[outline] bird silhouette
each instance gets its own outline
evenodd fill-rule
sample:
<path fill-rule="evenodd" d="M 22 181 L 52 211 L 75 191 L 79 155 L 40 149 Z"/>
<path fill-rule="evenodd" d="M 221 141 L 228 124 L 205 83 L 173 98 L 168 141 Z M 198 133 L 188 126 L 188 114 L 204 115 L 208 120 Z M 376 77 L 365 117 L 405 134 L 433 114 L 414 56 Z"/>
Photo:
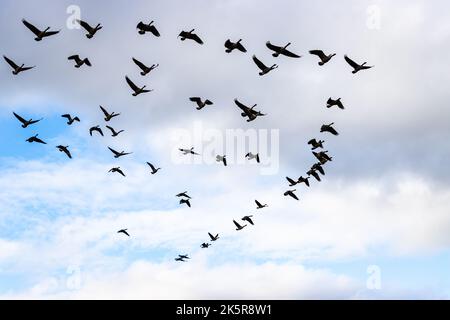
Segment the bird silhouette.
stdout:
<path fill-rule="evenodd" d="M 184 191 L 184 192 L 177 194 L 176 197 L 185 197 L 189 199 L 193 199 L 187 194 L 187 191 Z"/>
<path fill-rule="evenodd" d="M 284 193 L 284 196 L 289 196 L 295 199 L 295 200 L 299 200 L 297 196 L 296 196 L 294 192 L 297 190 L 295 189 L 291 190 L 289 190 Z"/>
<path fill-rule="evenodd" d="M 33 136 L 28 138 L 26 141 L 30 143 L 36 142 L 37 143 L 43 144 L 47 144 L 47 143 L 39 138 L 38 139 L 38 134 L 37 134 Z"/>
<path fill-rule="evenodd" d="M 120 167 L 115 167 L 111 168 L 108 172 L 117 173 L 121 174 L 124 178 L 126 176 L 123 171 L 122 171 Z"/>
<path fill-rule="evenodd" d="M 200 110 L 206 106 L 207 105 L 211 105 L 214 103 L 208 99 L 205 99 L 203 102 L 202 99 L 199 97 L 190 97 L 189 100 L 196 103 L 197 105 L 196 109 L 199 110 Z"/>
<path fill-rule="evenodd" d="M 145 65 L 145 64 L 134 58 L 132 58 L 133 62 L 142 70 L 140 74 L 143 76 L 145 76 L 146 75 L 159 66 L 159 64 L 153 64 L 149 67 Z"/>
<path fill-rule="evenodd" d="M 107 148 L 114 154 L 114 158 L 119 158 L 119 157 L 127 155 L 132 154 L 132 152 L 127 153 L 123 151 L 119 152 L 115 150 L 110 147 Z"/>
<path fill-rule="evenodd" d="M 258 200 L 255 200 L 256 206 L 257 204 L 257 209 L 261 209 L 265 207 L 269 207 L 268 206 L 267 204 L 262 205 Z"/>
<path fill-rule="evenodd" d="M 109 113 L 105 108 L 100 105 L 101 106 L 99 106 L 103 113 L 105 117 L 104 119 L 107 123 L 108 122 L 113 118 L 120 115 L 120 113 L 114 113 L 116 112 Z"/>
<path fill-rule="evenodd" d="M 327 101 L 327 105 L 326 106 L 327 108 L 331 108 L 332 106 L 336 106 L 340 108 L 340 109 L 344 109 L 344 106 L 341 101 L 341 98 L 339 98 L 335 100 L 330 97 Z"/>
<path fill-rule="evenodd" d="M 309 52 L 310 54 L 318 56 L 321 61 L 320 61 L 317 63 L 321 66 L 330 61 L 332 57 L 336 55 L 335 53 L 327 55 L 321 50 L 310 50 Z"/>
<path fill-rule="evenodd" d="M 325 175 L 325 173 L 321 163 L 316 163 L 310 168 L 319 172 L 323 175 Z"/>
<path fill-rule="evenodd" d="M 22 123 L 21 127 L 23 128 L 27 128 L 28 126 L 36 123 L 42 120 L 42 118 L 37 120 L 33 120 L 33 119 L 26 120 L 22 117 L 16 113 L 14 112 L 13 111 L 14 116 Z"/>
<path fill-rule="evenodd" d="M 93 132 L 98 132 L 101 136 L 105 136 L 104 135 L 100 127 L 97 125 L 98 126 L 94 126 L 89 129 L 90 136 L 94 135 L 93 134 Z"/>
<path fill-rule="evenodd" d="M 191 154 L 196 155 L 200 155 L 192 150 L 194 150 L 194 147 L 193 147 L 189 149 L 187 149 L 179 148 L 179 152 L 180 150 L 183 154 L 184 155 Z"/>
<path fill-rule="evenodd" d="M 356 62 L 351 59 L 346 55 L 344 57 L 346 62 L 350 65 L 353 69 L 352 73 L 355 74 L 360 71 L 363 70 L 369 69 L 373 67 L 374 66 L 366 66 L 367 62 L 365 62 L 361 64 L 356 63 Z"/>
<path fill-rule="evenodd" d="M 242 39 L 240 39 L 236 42 L 234 43 L 229 39 L 225 42 L 224 47 L 225 45 L 226 49 L 225 51 L 228 53 L 232 53 L 231 52 L 236 49 L 240 51 L 245 53 L 247 51 L 243 45 L 241 43 Z"/>
<path fill-rule="evenodd" d="M 185 204 L 189 207 L 191 207 L 191 205 L 189 199 L 181 199 L 179 202 L 179 204 Z"/>
<path fill-rule="evenodd" d="M 151 174 L 155 174 L 162 168 L 156 168 L 153 166 L 154 165 L 148 162 L 146 162 L 149 167 L 150 167 L 152 171 L 151 170 Z"/>
<path fill-rule="evenodd" d="M 64 152 L 67 156 L 67 157 L 71 159 L 72 157 L 70 151 L 68 149 L 69 146 L 58 145 L 56 148 L 59 148 L 57 149 L 61 152 Z"/>
<path fill-rule="evenodd" d="M 187 255 L 189 254 L 182 254 L 184 255 L 179 255 L 178 254 L 179 258 L 185 259 L 189 259 L 191 258 Z"/>
<path fill-rule="evenodd" d="M 241 226 L 239 223 L 234 220 L 233 219 L 233 223 L 234 223 L 236 227 L 236 231 L 237 231 L 241 230 L 247 226 L 246 224 Z"/>
<path fill-rule="evenodd" d="M 320 176 L 317 174 L 316 169 L 312 168 L 307 172 L 308 176 L 313 176 L 316 180 L 320 182 L 321 180 Z"/>
<path fill-rule="evenodd" d="M 68 57 L 68 60 L 73 60 L 75 63 L 74 67 L 76 68 L 80 68 L 84 64 L 90 67 L 92 66 L 88 58 L 81 59 L 79 55 L 72 55 Z"/>
<path fill-rule="evenodd" d="M 314 155 L 319 161 L 322 165 L 329 161 L 332 161 L 332 157 L 328 156 L 327 151 L 323 151 L 319 152 L 313 152 Z"/>
<path fill-rule="evenodd" d="M 327 125 L 322 125 L 320 131 L 321 132 L 328 132 L 332 134 L 337 136 L 338 135 L 340 134 L 332 127 L 334 124 L 335 123 L 331 123 Z"/>
<path fill-rule="evenodd" d="M 262 76 L 277 68 L 278 68 L 278 66 L 277 64 L 273 64 L 271 67 L 267 67 L 263 62 L 261 62 L 254 54 L 252 58 L 254 62 L 260 70 L 259 75 Z"/>
<path fill-rule="evenodd" d="M 177 257 L 176 259 L 175 257 L 175 261 L 186 262 L 184 259 L 184 258 Z"/>
<path fill-rule="evenodd" d="M 10 65 L 13 70 L 12 73 L 15 75 L 20 74 L 18 73 L 23 72 L 34 68 L 36 66 L 26 67 L 25 67 L 23 63 L 21 66 L 19 66 L 13 61 L 7 57 L 3 55 L 4 60 Z"/>
<path fill-rule="evenodd" d="M 202 243 L 201 246 L 201 248 L 207 248 L 212 244 L 206 243 Z"/>
<path fill-rule="evenodd" d="M 211 241 L 217 241 L 219 238 L 219 234 L 214 235 L 208 232 L 209 238 L 210 236 Z"/>
<path fill-rule="evenodd" d="M 320 140 L 312 139 L 308 141 L 308 144 L 311 145 L 312 148 L 310 149 L 314 150 L 318 148 L 323 148 L 323 143 L 326 141 Z"/>
<path fill-rule="evenodd" d="M 116 232 L 118 233 L 122 233 L 128 236 L 129 237 L 130 237 L 129 233 L 126 231 L 129 229 L 122 229 Z"/>
<path fill-rule="evenodd" d="M 72 125 L 75 121 L 80 122 L 80 120 L 78 116 L 73 117 L 69 114 L 64 114 L 60 116 L 67 119 L 67 123 L 68 125 Z"/>
<path fill-rule="evenodd" d="M 226 155 L 220 156 L 221 155 L 217 155 L 216 158 L 216 162 L 223 162 L 224 166 L 227 166 Z"/>
<path fill-rule="evenodd" d="M 181 31 L 179 35 L 177 36 L 183 41 L 187 39 L 193 40 L 194 41 L 201 45 L 204 43 L 200 37 L 196 34 L 192 32 L 196 31 L 193 29 L 189 31 Z"/>
<path fill-rule="evenodd" d="M 308 187 L 310 187 L 309 178 L 309 177 L 304 178 L 303 176 L 300 176 L 297 182 L 297 183 L 301 184 L 299 183 L 303 183 Z"/>
<path fill-rule="evenodd" d="M 297 55 L 286 49 L 291 43 L 290 42 L 284 46 L 283 47 L 274 45 L 267 41 L 266 44 L 267 48 L 275 52 L 271 55 L 274 57 L 279 57 L 277 56 L 282 55 L 293 58 L 299 58 L 302 56 Z"/>
<path fill-rule="evenodd" d="M 76 21 L 88 32 L 86 35 L 87 38 L 90 39 L 95 35 L 97 31 L 101 30 L 102 28 L 101 24 L 99 23 L 94 27 L 92 27 L 85 21 L 77 19 Z"/>
<path fill-rule="evenodd" d="M 289 186 L 295 186 L 298 182 L 286 176 L 286 180 L 289 182 Z"/>
<path fill-rule="evenodd" d="M 129 86 L 133 91 L 132 96 L 137 96 L 141 94 L 146 93 L 153 91 L 153 89 L 145 89 L 146 87 L 146 85 L 142 86 L 144 87 L 139 87 L 126 76 L 125 77 L 126 81 Z"/>
<path fill-rule="evenodd" d="M 112 137 L 116 137 L 117 136 L 122 132 L 125 130 L 114 131 L 116 130 L 113 127 L 106 125 L 106 129 L 107 127 L 111 132 L 112 133 Z"/>
<path fill-rule="evenodd" d="M 254 154 L 250 152 L 246 154 L 245 157 L 246 158 L 249 160 L 256 159 L 256 162 L 259 163 L 260 163 L 259 153 L 255 154 Z"/>
<path fill-rule="evenodd" d="M 24 19 L 22 19 L 23 24 L 36 36 L 34 39 L 36 41 L 41 41 L 43 38 L 51 36 L 56 34 L 60 32 L 59 30 L 57 31 L 49 31 L 50 29 L 50 27 L 48 27 L 44 30 L 42 31 Z"/>
<path fill-rule="evenodd" d="M 154 36 L 159 37 L 160 37 L 160 34 L 156 27 L 153 25 L 154 21 L 152 21 L 148 24 L 146 24 L 141 21 L 137 24 L 137 27 L 135 27 L 139 30 L 138 33 L 142 35 L 143 35 L 147 32 L 149 32 L 153 34 Z"/>
<path fill-rule="evenodd" d="M 245 105 L 246 104 L 241 103 L 238 99 L 234 99 L 235 104 L 243 111 L 241 114 L 242 117 L 248 117 L 247 122 L 250 122 L 254 120 L 259 116 L 263 116 L 267 115 L 262 113 L 262 112 L 254 110 L 254 108 L 258 105 L 256 104 L 255 104 L 250 108 Z"/>
<path fill-rule="evenodd" d="M 251 215 L 247 215 L 249 216 L 245 216 L 241 218 L 241 220 L 246 221 L 252 225 L 254 225 L 254 223 L 252 219 L 250 219 L 254 216 Z"/>

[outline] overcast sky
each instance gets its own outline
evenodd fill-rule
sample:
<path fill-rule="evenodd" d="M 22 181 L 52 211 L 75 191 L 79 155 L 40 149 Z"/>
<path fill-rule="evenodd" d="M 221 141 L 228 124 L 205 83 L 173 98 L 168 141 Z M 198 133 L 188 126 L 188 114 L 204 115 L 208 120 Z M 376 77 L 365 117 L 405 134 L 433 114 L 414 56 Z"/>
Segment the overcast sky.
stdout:
<path fill-rule="evenodd" d="M 13 1 L 0 2 L 1 54 L 35 68 L 15 76 L 3 60 L 0 69 L 0 298 L 129 298 L 156 299 L 265 298 L 269 299 L 334 298 L 448 298 L 450 291 L 449 267 L 450 261 L 450 193 L 449 100 L 447 56 L 450 40 L 449 4 L 445 1 L 303 1 L 275 0 L 153 1 Z M 310 178 L 311 187 L 295 186 L 300 202 L 282 196 L 289 187 L 284 176 L 303 177 L 315 160 L 306 142 L 312 138 L 323 139 L 333 161 L 326 164 L 321 183 Z M 243 160 L 243 153 L 234 153 L 225 133 L 241 129 L 258 137 L 259 145 L 247 148 L 262 153 L 261 165 Z M 79 7 L 82 20 L 104 26 L 92 39 L 86 39 L 84 30 L 68 28 Z M 23 17 L 41 29 L 61 30 L 59 34 L 37 42 L 21 21 Z M 268 114 L 247 123 L 234 103 L 235 98 Z M 299 59 L 272 56 L 265 41 L 282 46 L 290 42 L 289 50 L 302 55 Z M 108 124 L 125 132 L 111 138 L 98 105 L 122 114 Z M 134 98 L 125 81 L 125 75 L 155 91 Z M 138 34 L 135 25 L 153 20 L 162 37 Z M 376 67 L 353 75 L 343 55 Z M 280 67 L 261 77 L 251 58 L 254 54 L 268 65 L 276 64 Z M 323 67 L 308 51 L 317 48 L 337 55 Z M 177 39 L 179 31 L 195 29 L 205 45 Z M 225 53 L 224 41 L 241 39 L 248 52 Z M 256 222 L 238 233 L 231 221 L 251 214 Z M 74 54 L 89 58 L 93 66 L 75 69 L 67 57 Z M 143 78 L 131 58 L 160 66 Z M 11 112 L 15 111 L 26 118 L 45 119 L 23 130 Z M 187 98 L 198 95 L 215 103 L 199 111 Z M 192 207 L 181 206 L 175 194 L 187 190 L 192 197 Z M 328 97 L 341 98 L 346 110 L 325 107 Z M 178 154 L 177 148 L 194 148 L 202 154 L 196 159 Z M 206 250 L 199 245 L 209 240 L 207 232 L 220 233 L 220 239 Z M 134 153 L 125 158 L 114 159 L 107 146 Z M 340 136 L 319 132 L 321 125 L 333 122 Z M 82 120 L 68 127 L 61 115 L 67 112 Z M 24 140 L 37 133 L 48 145 L 29 144 Z M 68 159 L 54 147 L 68 144 L 74 159 Z M 89 128 L 100 124 L 106 136 L 89 136 Z M 215 161 L 215 154 L 230 156 L 227 168 Z M 177 263 L 173 258 L 187 252 L 191 257 L 188 263 Z M 113 166 L 121 166 L 127 177 L 107 172 Z M 146 160 L 163 169 L 151 176 Z M 254 199 L 269 205 L 256 211 Z M 131 238 L 115 232 L 127 227 Z"/>

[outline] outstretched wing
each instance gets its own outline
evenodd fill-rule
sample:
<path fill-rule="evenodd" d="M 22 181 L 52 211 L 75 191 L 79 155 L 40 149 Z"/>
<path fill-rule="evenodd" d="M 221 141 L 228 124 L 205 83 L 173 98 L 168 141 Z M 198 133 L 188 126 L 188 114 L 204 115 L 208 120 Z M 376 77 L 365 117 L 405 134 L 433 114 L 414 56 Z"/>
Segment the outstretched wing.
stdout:
<path fill-rule="evenodd" d="M 262 207 L 261 203 L 257 200 L 255 200 L 255 204 L 256 203 L 258 207 Z"/>
<path fill-rule="evenodd" d="M 249 108 L 240 102 L 239 103 L 238 99 L 234 99 L 235 104 L 242 110 L 245 112 L 249 112 L 247 111 L 251 109 Z"/>
<path fill-rule="evenodd" d="M 241 225 L 234 220 L 233 221 L 237 228 L 241 228 Z"/>
<path fill-rule="evenodd" d="M 309 52 L 310 54 L 318 56 L 321 60 L 327 59 L 326 58 L 326 56 L 322 50 L 310 50 Z"/>
<path fill-rule="evenodd" d="M 77 62 L 77 63 L 81 60 L 79 56 L 80 55 L 74 55 L 70 56 L 66 59 L 71 60 L 73 60 Z"/>
<path fill-rule="evenodd" d="M 89 32 L 93 29 L 88 23 L 82 20 L 77 20 L 79 19 L 75 20 L 86 30 Z"/>
<path fill-rule="evenodd" d="M 126 77 L 126 81 L 130 87 L 133 91 L 138 91 L 139 89 L 126 75 L 125 79 Z"/>
<path fill-rule="evenodd" d="M 14 116 L 22 123 L 24 124 L 28 122 L 23 118 L 14 112 L 13 111 Z"/>
<path fill-rule="evenodd" d="M 66 118 L 68 120 L 72 119 L 71 118 L 70 114 L 65 114 L 61 115 L 61 117 Z"/>
<path fill-rule="evenodd" d="M 13 69 L 17 69 L 18 67 L 13 61 L 5 56 L 3 56 L 5 60 Z"/>
<path fill-rule="evenodd" d="M 59 31 L 46 31 L 43 35 L 43 37 L 46 37 L 54 35 L 59 33 L 61 31 L 57 30 Z"/>
<path fill-rule="evenodd" d="M 292 179 L 288 177 L 286 177 L 286 179 L 291 185 L 295 185 L 296 183 L 297 182 Z"/>
<path fill-rule="evenodd" d="M 244 53 L 247 52 L 247 51 L 243 45 L 239 42 L 236 47 L 239 51 L 244 52 Z"/>
<path fill-rule="evenodd" d="M 266 43 L 267 48 L 268 48 L 273 51 L 278 52 L 283 48 L 272 44 L 268 41 Z"/>
<path fill-rule="evenodd" d="M 286 49 L 285 48 L 282 52 L 283 55 L 294 58 L 300 58 L 301 56 L 294 53 Z"/>
<path fill-rule="evenodd" d="M 107 128 L 113 133 L 111 134 L 115 134 L 116 133 L 114 129 L 110 126 L 106 125 L 106 129 Z"/>
<path fill-rule="evenodd" d="M 354 68 L 355 68 L 355 69 L 359 67 L 359 64 L 358 64 L 347 56 L 346 54 L 344 57 L 347 63 Z"/>
<path fill-rule="evenodd" d="M 37 36 L 41 33 L 41 31 L 33 25 L 24 19 L 22 19 L 23 24 Z"/>
<path fill-rule="evenodd" d="M 67 148 L 63 148 L 63 152 L 71 159 L 72 157 L 70 152 Z"/>
<path fill-rule="evenodd" d="M 259 69 L 263 70 L 267 69 L 267 66 L 263 63 L 262 63 L 254 54 L 252 58 L 255 63 L 258 67 Z"/>
<path fill-rule="evenodd" d="M 133 57 L 132 59 L 135 64 L 141 69 L 144 71 L 147 69 L 148 69 L 148 67 L 138 60 Z"/>
<path fill-rule="evenodd" d="M 150 31 L 154 36 L 159 37 L 160 35 L 159 31 L 157 29 L 154 25 L 150 25 L 152 26 L 149 26 L 148 31 Z"/>
<path fill-rule="evenodd" d="M 106 117 L 110 116 L 109 115 L 109 114 L 106 109 L 104 109 L 100 104 L 100 108 Z"/>
<path fill-rule="evenodd" d="M 308 144 L 312 145 L 317 144 L 317 140 L 315 138 L 310 140 L 309 139 Z"/>
<path fill-rule="evenodd" d="M 153 171 L 157 170 L 156 169 L 151 163 L 147 162 L 147 163 L 150 167 L 152 170 Z"/>
<path fill-rule="evenodd" d="M 107 148 L 112 152 L 112 153 L 116 155 L 120 155 L 120 153 L 110 147 Z"/>
<path fill-rule="evenodd" d="M 200 103 L 201 103 L 201 98 L 199 97 L 190 97 L 189 100 L 193 102 Z"/>
<path fill-rule="evenodd" d="M 200 37 L 196 34 L 191 34 L 191 39 L 200 44 L 203 44 L 203 42 Z"/>

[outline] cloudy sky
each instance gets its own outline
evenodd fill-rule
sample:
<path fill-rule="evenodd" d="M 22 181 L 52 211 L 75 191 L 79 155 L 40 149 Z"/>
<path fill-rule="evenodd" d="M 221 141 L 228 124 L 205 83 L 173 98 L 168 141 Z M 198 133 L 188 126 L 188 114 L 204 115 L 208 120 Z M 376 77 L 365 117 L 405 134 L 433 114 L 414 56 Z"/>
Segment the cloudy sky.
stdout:
<path fill-rule="evenodd" d="M 449 107 L 447 55 L 450 41 L 449 3 L 445 1 L 314 1 L 275 0 L 151 1 L 5 1 L 0 3 L 1 52 L 18 63 L 37 67 L 16 76 L 3 60 L 0 71 L 0 298 L 79 299 L 214 299 L 227 298 L 306 299 L 449 298 L 450 234 Z M 289 188 L 284 176 L 299 177 L 316 161 L 306 143 L 311 138 L 322 138 L 333 160 L 325 165 L 326 174 L 319 183 L 310 178 L 311 187 L 296 186 L 299 202 L 282 195 Z M 265 112 L 266 116 L 247 123 L 233 102 L 234 97 Z M 35 43 L 34 36 L 21 22 L 22 17 L 39 27 L 61 30 L 59 34 Z M 92 25 L 101 23 L 104 27 L 90 40 L 71 23 L 78 14 Z M 291 42 L 289 49 L 303 56 L 299 59 L 272 57 L 264 42 L 282 45 Z M 98 105 L 122 114 L 109 123 L 124 133 L 111 138 Z M 343 58 L 344 54 L 376 67 L 353 75 Z M 138 35 L 135 26 L 140 21 L 154 21 L 162 36 Z M 134 98 L 124 79 L 125 75 L 155 91 Z M 277 63 L 279 68 L 261 78 L 251 56 L 255 54 L 267 64 Z M 226 54 L 223 45 L 226 39 L 241 40 L 249 52 Z M 307 52 L 314 48 L 337 54 L 326 66 L 317 66 L 318 59 Z M 177 40 L 180 31 L 194 28 L 205 44 Z M 160 66 L 143 78 L 131 57 Z M 74 54 L 89 58 L 93 66 L 76 69 L 66 58 Z M 251 214 L 256 222 L 238 233 L 231 221 Z M 15 111 L 26 118 L 45 119 L 23 130 L 11 112 Z M 207 97 L 215 103 L 197 112 L 189 96 Z M 193 199 L 191 209 L 179 204 L 175 194 L 187 190 Z M 325 108 L 328 97 L 341 98 L 347 109 Z M 200 249 L 200 243 L 209 241 L 207 232 L 220 233 L 220 239 L 207 249 Z M 258 165 L 242 158 L 246 151 L 260 152 L 262 162 Z M 321 124 L 334 122 L 339 136 L 319 132 Z M 126 158 L 114 159 L 107 147 L 134 152 Z M 242 151 L 231 137 L 255 136 Z M 67 113 L 79 116 L 81 122 L 68 127 L 61 115 Z M 193 147 L 202 155 L 182 157 L 176 149 Z M 37 132 L 47 145 L 30 144 L 24 141 Z M 100 124 L 106 136 L 89 136 L 89 127 Z M 68 144 L 74 159 L 68 159 L 54 147 Z M 217 154 L 229 156 L 227 168 L 214 161 Z M 163 168 L 155 175 L 150 175 L 146 160 Z M 175 262 L 176 255 L 188 253 L 192 258 L 186 263 Z M 118 165 L 126 172 L 126 178 L 107 170 Z M 255 198 L 269 206 L 256 211 Z M 131 238 L 115 232 L 127 227 Z"/>

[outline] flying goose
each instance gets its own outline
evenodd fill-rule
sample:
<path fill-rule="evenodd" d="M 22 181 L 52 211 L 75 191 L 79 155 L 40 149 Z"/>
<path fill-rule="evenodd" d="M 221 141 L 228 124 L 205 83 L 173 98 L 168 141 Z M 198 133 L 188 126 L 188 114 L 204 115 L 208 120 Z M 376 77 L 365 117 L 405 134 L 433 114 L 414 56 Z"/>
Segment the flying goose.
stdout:
<path fill-rule="evenodd" d="M 19 74 L 21 72 L 32 69 L 36 66 L 29 67 L 25 67 L 23 63 L 21 66 L 19 66 L 13 61 L 7 57 L 3 55 L 4 60 L 11 66 L 13 70 L 12 73 L 15 75 Z"/>
<path fill-rule="evenodd" d="M 48 27 L 43 31 L 40 30 L 36 27 L 24 19 L 22 19 L 23 24 L 31 31 L 35 34 L 36 37 L 33 39 L 36 41 L 40 41 L 45 37 L 51 36 L 56 34 L 60 32 L 60 30 L 56 31 L 49 31 L 50 27 Z"/>
<path fill-rule="evenodd" d="M 297 190 L 295 189 L 291 190 L 289 190 L 284 193 L 284 196 L 290 196 L 296 200 L 299 200 L 297 196 L 296 196 L 294 192 Z"/>
<path fill-rule="evenodd" d="M 295 58 L 299 58 L 302 57 L 298 55 L 293 53 L 286 49 L 291 43 L 290 42 L 283 47 L 278 46 L 271 44 L 268 40 L 266 43 L 266 47 L 275 52 L 271 55 L 274 57 L 278 57 L 280 54 L 289 57 Z"/>
<path fill-rule="evenodd" d="M 290 178 L 286 176 L 286 180 L 289 182 L 289 186 L 295 186 L 298 182 L 293 180 L 293 179 Z"/>
<path fill-rule="evenodd" d="M 35 143 L 48 144 L 39 138 L 37 138 L 38 136 L 38 134 L 35 135 L 27 139 L 26 141 L 30 143 L 37 142 Z"/>
<path fill-rule="evenodd" d="M 184 192 L 177 194 L 176 197 L 185 197 L 189 199 L 193 199 L 187 194 L 187 191 L 184 191 Z"/>
<path fill-rule="evenodd" d="M 224 50 L 228 53 L 232 53 L 231 52 L 236 49 L 240 51 L 246 53 L 244 52 L 248 52 L 247 51 L 243 45 L 241 43 L 242 39 L 240 39 L 235 43 L 228 39 L 225 43 L 226 50 Z"/>
<path fill-rule="evenodd" d="M 203 44 L 203 42 L 199 36 L 196 34 L 192 32 L 196 30 L 194 29 L 192 29 L 192 30 L 188 32 L 186 31 L 181 31 L 178 37 L 181 37 L 182 42 L 183 41 L 187 39 L 193 40 L 199 44 Z"/>
<path fill-rule="evenodd" d="M 143 93 L 147 93 L 153 91 L 153 89 L 145 89 L 146 87 L 146 85 L 140 88 L 129 79 L 128 76 L 125 76 L 126 81 L 130 87 L 134 92 L 133 91 L 132 96 L 136 96 Z"/>
<path fill-rule="evenodd" d="M 22 117 L 14 112 L 13 111 L 14 116 L 22 123 L 21 127 L 23 128 L 27 128 L 28 126 L 36 123 L 42 120 L 42 118 L 37 120 L 33 120 L 33 119 L 26 120 Z"/>
<path fill-rule="evenodd" d="M 116 173 L 114 172 L 116 172 L 120 174 L 124 177 L 125 177 L 125 175 L 123 171 L 122 171 L 120 167 L 115 167 L 111 168 L 108 172 Z"/>
<path fill-rule="evenodd" d="M 142 71 L 140 74 L 143 76 L 145 76 L 146 75 L 159 66 L 159 64 L 153 64 L 149 67 L 144 64 L 138 60 L 133 57 L 132 59 L 133 61 Z"/>
<path fill-rule="evenodd" d="M 254 225 L 254 223 L 252 219 L 250 218 L 254 216 L 250 215 L 247 215 L 249 216 L 245 216 L 241 218 L 241 220 L 246 221 L 252 225 Z"/>
<path fill-rule="evenodd" d="M 130 236 L 128 232 L 127 233 L 127 229 L 122 229 L 116 232 L 118 233 L 122 233 L 128 236 L 129 237 Z"/>
<path fill-rule="evenodd" d="M 312 139 L 308 141 L 308 144 L 312 146 L 312 148 L 310 149 L 314 150 L 318 148 L 323 148 L 323 144 L 324 142 L 325 141 L 321 140 Z"/>
<path fill-rule="evenodd" d="M 262 205 L 258 200 L 255 200 L 256 206 L 257 204 L 257 209 L 261 209 L 265 207 L 269 207 L 268 206 L 267 204 Z"/>
<path fill-rule="evenodd" d="M 199 110 L 200 110 L 206 106 L 207 105 L 211 105 L 214 103 L 208 99 L 205 99 L 203 102 L 202 99 L 199 97 L 190 97 L 189 100 L 196 103 L 197 105 L 196 109 Z"/>
<path fill-rule="evenodd" d="M 154 36 L 159 37 L 160 37 L 160 34 L 156 27 L 153 24 L 154 21 L 153 20 L 148 24 L 146 24 L 141 21 L 138 23 L 136 28 L 139 29 L 138 33 L 142 35 L 143 35 L 147 32 L 149 32 L 153 34 Z"/>
<path fill-rule="evenodd" d="M 117 136 L 122 132 L 125 130 L 114 131 L 116 130 L 113 127 L 106 125 L 106 129 L 107 127 L 111 132 L 112 133 L 112 137 L 116 137 Z"/>
<path fill-rule="evenodd" d="M 320 182 L 321 180 L 320 176 L 317 173 L 315 168 L 312 168 L 307 172 L 308 176 L 313 176 L 316 180 Z"/>
<path fill-rule="evenodd" d="M 116 114 L 115 112 L 109 113 L 108 112 L 105 108 L 100 105 L 100 109 L 101 109 L 105 116 L 104 120 L 107 122 L 109 122 L 112 118 L 120 115 L 120 113 L 118 113 Z"/>
<path fill-rule="evenodd" d="M 321 163 L 315 163 L 311 168 L 311 169 L 319 171 L 322 175 L 325 175 L 325 173 Z"/>
<path fill-rule="evenodd" d="M 75 61 L 75 65 L 74 66 L 75 68 L 79 68 L 84 64 L 85 64 L 90 67 L 92 66 L 88 58 L 82 59 L 81 59 L 79 55 L 73 55 L 68 57 L 68 60 L 72 60 Z"/>
<path fill-rule="evenodd" d="M 237 231 L 241 230 L 247 226 L 246 224 L 242 226 L 237 222 L 234 220 L 233 219 L 233 223 L 234 223 L 236 227 L 236 231 Z"/>
<path fill-rule="evenodd" d="M 320 61 L 317 63 L 321 66 L 330 61 L 332 57 L 336 55 L 335 53 L 334 53 L 327 55 L 321 50 L 310 50 L 309 52 L 310 54 L 318 56 L 321 61 Z"/>
<path fill-rule="evenodd" d="M 264 114 L 259 111 L 254 110 L 254 108 L 258 105 L 256 104 L 255 104 L 250 108 L 245 105 L 238 100 L 239 99 L 234 99 L 235 104 L 243 111 L 241 114 L 242 117 L 248 117 L 247 122 L 250 122 L 254 120 L 259 116 L 264 116 L 267 114 Z"/>
<path fill-rule="evenodd" d="M 308 187 L 310 187 L 309 178 L 310 177 L 305 178 L 302 176 L 300 176 L 297 182 L 297 183 L 301 184 L 299 183 L 306 183 L 304 184 Z"/>
<path fill-rule="evenodd" d="M 161 168 L 157 167 L 159 168 L 154 168 L 156 167 L 152 164 L 148 162 L 146 162 L 149 167 L 150 167 L 152 171 L 151 172 L 152 175 L 157 173 Z"/>
<path fill-rule="evenodd" d="M 331 123 L 327 125 L 322 125 L 320 131 L 321 132 L 328 132 L 332 134 L 337 136 L 338 135 L 340 134 L 331 126 L 335 124 L 333 123 Z"/>
<path fill-rule="evenodd" d="M 332 161 L 332 157 L 328 156 L 327 153 L 329 151 L 322 151 L 318 153 L 317 152 L 313 152 L 314 155 L 319 161 L 322 165 L 329 161 Z"/>
<path fill-rule="evenodd" d="M 219 238 L 219 234 L 214 235 L 209 232 L 208 231 L 209 238 L 210 236 L 211 241 L 217 241 Z"/>
<path fill-rule="evenodd" d="M 259 73 L 260 76 L 262 76 L 268 73 L 274 69 L 278 68 L 278 66 L 277 64 L 273 64 L 271 67 L 267 67 L 263 62 L 261 62 L 254 54 L 252 58 L 254 62 L 258 67 L 261 71 Z"/>
<path fill-rule="evenodd" d="M 110 147 L 107 148 L 114 154 L 114 158 L 119 158 L 119 157 L 127 155 L 132 154 L 132 152 L 127 153 L 123 151 L 119 152 L 115 150 Z"/>
<path fill-rule="evenodd" d="M 250 152 L 246 154 L 245 157 L 246 158 L 249 160 L 256 159 L 257 163 L 259 163 L 260 162 L 259 153 L 255 154 L 255 155 Z"/>
<path fill-rule="evenodd" d="M 67 119 L 67 123 L 68 125 L 72 125 L 74 122 L 75 121 L 80 122 L 80 118 L 79 120 L 78 116 L 73 117 L 69 114 L 64 114 L 60 116 Z"/>
<path fill-rule="evenodd" d="M 216 158 L 216 162 L 223 162 L 224 166 L 227 166 L 226 155 L 220 156 L 221 155 L 217 155 Z"/>
<path fill-rule="evenodd" d="M 335 100 L 330 97 L 327 101 L 327 103 L 326 107 L 329 108 L 333 106 L 338 106 L 340 109 L 344 109 L 344 106 L 341 101 L 341 98 L 339 98 Z"/>
<path fill-rule="evenodd" d="M 206 243 L 202 243 L 201 246 L 201 248 L 207 248 L 212 244 Z"/>
<path fill-rule="evenodd" d="M 176 260 L 174 261 L 187 262 L 183 259 L 185 258 L 178 257 L 174 259 Z"/>
<path fill-rule="evenodd" d="M 105 136 L 104 135 L 100 127 L 97 125 L 98 126 L 91 127 L 89 130 L 90 136 L 92 136 L 94 131 L 98 132 L 101 136 Z"/>
<path fill-rule="evenodd" d="M 354 69 L 352 72 L 354 74 L 355 74 L 359 71 L 372 68 L 374 66 L 367 66 L 366 63 L 368 62 L 365 62 L 361 64 L 356 63 L 356 62 L 351 59 L 346 55 L 344 57 L 347 63 Z"/>
<path fill-rule="evenodd" d="M 193 147 L 189 149 L 187 149 L 179 148 L 179 152 L 180 150 L 183 154 L 184 155 L 191 154 L 196 155 L 200 155 L 192 150 L 195 148 Z"/>
<path fill-rule="evenodd" d="M 64 152 L 68 157 L 69 158 L 71 159 L 72 157 L 70 151 L 68 149 L 69 146 L 58 145 L 56 148 L 59 148 L 57 149 L 61 152 Z"/>
<path fill-rule="evenodd" d="M 179 204 L 183 204 L 183 203 L 187 205 L 188 207 L 192 207 L 191 206 L 189 199 L 181 199 L 179 202 Z"/>
<path fill-rule="evenodd" d="M 76 21 L 88 32 L 86 35 L 87 38 L 90 39 L 95 35 L 97 31 L 98 31 L 103 28 L 99 22 L 95 27 L 91 27 L 88 23 L 82 20 L 77 19 Z"/>

